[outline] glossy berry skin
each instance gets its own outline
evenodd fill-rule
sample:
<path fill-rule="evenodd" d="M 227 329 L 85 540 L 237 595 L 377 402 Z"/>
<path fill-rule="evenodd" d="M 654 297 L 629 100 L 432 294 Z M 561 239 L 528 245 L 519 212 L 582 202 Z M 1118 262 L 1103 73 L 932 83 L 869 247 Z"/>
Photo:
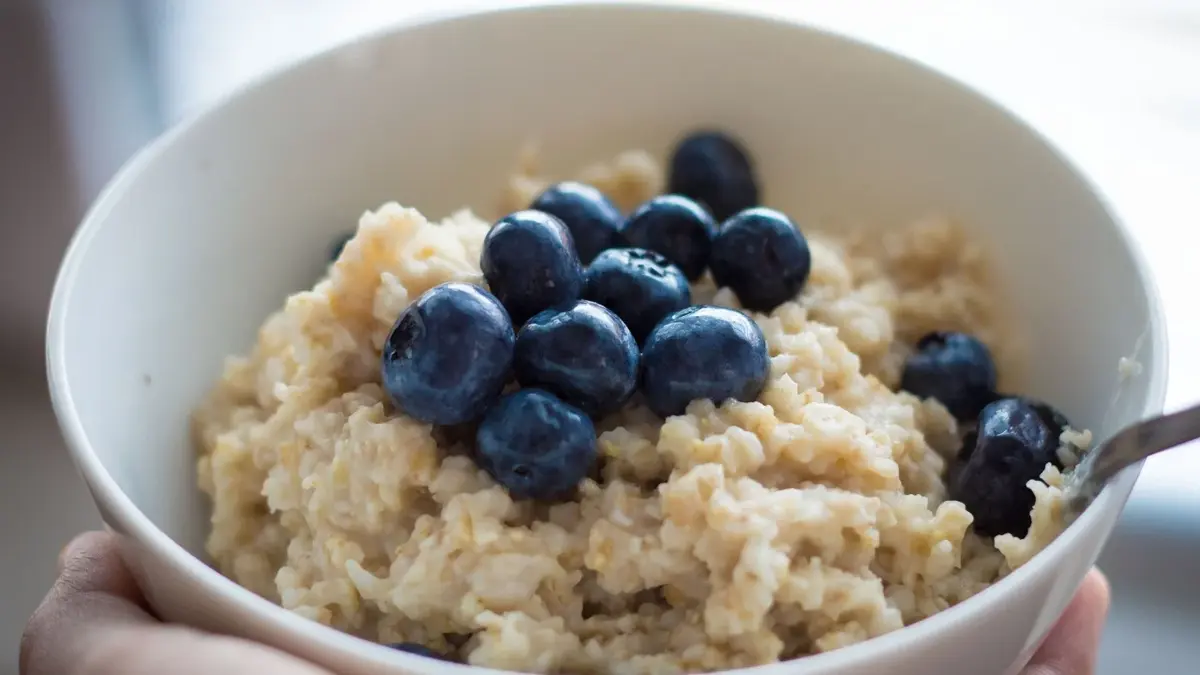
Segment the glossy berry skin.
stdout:
<path fill-rule="evenodd" d="M 425 646 L 415 643 L 395 643 L 388 646 L 395 650 L 429 658 L 444 661 L 448 660 L 444 655 L 440 654 Z"/>
<path fill-rule="evenodd" d="M 1064 430 L 1071 426 L 1067 417 L 1060 411 L 1049 404 L 1031 397 L 1024 396 L 1018 397 L 1035 410 L 1049 429 L 1055 450 L 1057 450 L 1058 440 Z"/>
<path fill-rule="evenodd" d="M 663 417 L 681 414 L 692 400 L 707 399 L 718 405 L 729 399 L 754 401 L 766 384 L 770 369 L 770 360 L 765 338 L 756 323 L 743 313 L 726 308 L 710 306 L 692 306 L 669 315 L 649 334 L 642 352 L 642 390 L 650 410 Z"/>
<path fill-rule="evenodd" d="M 485 237 L 481 258 L 481 269 L 490 289 L 508 311 L 514 326 L 519 326 L 536 313 L 553 306 L 577 300 L 582 289 L 583 272 L 570 231 L 557 217 L 535 210 L 526 210 L 511 214 L 497 222 Z"/>
<path fill-rule="evenodd" d="M 699 131 L 686 137 L 679 142 L 672 153 L 669 170 L 668 191 L 686 196 L 706 206 L 716 219 L 724 220 L 741 211 L 759 205 L 759 192 L 752 163 L 743 145 L 727 134 L 715 131 Z"/>
<path fill-rule="evenodd" d="M 811 253 L 807 240 L 791 220 L 781 212 L 763 206 L 742 211 L 725 221 L 714 241 L 710 265 L 713 276 L 718 285 L 729 288 L 734 291 L 743 307 L 752 311 L 769 312 L 781 304 L 795 298 L 803 288 L 811 270 Z"/>
<path fill-rule="evenodd" d="M 632 212 L 623 225 L 621 234 L 629 246 L 654 251 L 664 256 L 679 268 L 689 280 L 697 280 L 707 267 L 717 226 L 711 215 L 701 206 L 689 198 L 679 195 L 662 195 L 648 200 Z"/>
<path fill-rule="evenodd" d="M 1006 533 L 1021 537 L 1026 535 L 1031 523 L 1030 512 L 1036 499 L 1026 483 L 1039 478 L 1046 465 L 1053 460 L 1053 452 L 1048 450 L 1050 431 L 1037 410 L 1019 398 L 1007 398 L 988 404 L 981 413 L 976 446 L 949 486 L 948 497 L 962 502 L 974 517 L 974 530 L 980 535 L 990 537 Z"/>
<path fill-rule="evenodd" d="M 460 424 L 479 418 L 498 397 L 511 372 L 515 335 L 507 314 L 497 299 L 485 290 L 470 284 L 451 282 L 432 288 L 402 312 L 383 345 L 381 363 L 382 384 L 395 406 L 413 418 L 436 425 Z"/>
<path fill-rule="evenodd" d="M 1070 426 L 1070 422 L 1063 413 L 1047 403 L 1031 397 L 1000 394 L 996 394 L 989 403 L 1006 399 L 1013 399 L 1021 402 L 1036 411 L 1048 430 L 1046 451 L 1052 463 L 1060 470 L 1064 468 L 1058 455 L 1061 433 Z M 965 462 L 969 459 L 977 444 L 978 436 L 978 428 L 969 431 L 964 438 L 963 446 L 958 456 L 959 462 Z"/>
<path fill-rule="evenodd" d="M 575 487 L 588 473 L 596 459 L 596 434 L 592 421 L 584 412 L 565 403 L 547 391 L 529 387 L 506 395 L 487 413 L 479 427 L 476 440 L 476 462 L 515 499 L 556 500 L 571 496 Z"/>
<path fill-rule="evenodd" d="M 921 398 L 934 398 L 944 405 L 958 421 L 970 421 L 976 418 L 984 406 L 995 399 L 996 369 L 990 352 L 984 344 L 972 336 L 955 332 L 935 332 L 922 337 L 916 346 L 916 351 L 907 358 L 901 380 L 901 388 Z"/>
<path fill-rule="evenodd" d="M 639 348 L 631 333 L 619 317 L 608 309 L 591 301 L 582 300 L 567 306 L 546 310 L 532 317 L 518 333 L 515 347 L 513 369 L 521 387 L 542 388 L 590 415 L 598 417 L 618 410 L 636 390 L 638 376 Z"/>
<path fill-rule="evenodd" d="M 623 221 L 623 215 L 613 202 L 593 186 L 572 181 L 554 184 L 541 193 L 534 201 L 530 208 L 555 216 L 564 223 L 571 232 L 578 256 L 582 264 L 587 265 L 601 252 L 616 245 L 620 238 L 619 232 Z"/>
<path fill-rule="evenodd" d="M 631 248 L 615 248 L 602 252 L 586 270 L 583 297 L 611 309 L 626 325 L 639 345 L 644 343 L 645 339 L 657 324 L 667 315 L 691 305 L 690 288 L 686 277 L 681 270 L 660 254 L 643 249 Z"/>

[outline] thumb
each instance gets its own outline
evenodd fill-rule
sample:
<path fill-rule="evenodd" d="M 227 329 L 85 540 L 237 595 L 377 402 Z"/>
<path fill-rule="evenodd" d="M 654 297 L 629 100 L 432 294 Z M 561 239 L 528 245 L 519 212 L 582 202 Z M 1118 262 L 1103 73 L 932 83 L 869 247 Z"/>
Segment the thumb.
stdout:
<path fill-rule="evenodd" d="M 96 638 L 124 626 L 153 625 L 155 621 L 145 606 L 135 581 L 121 562 L 112 535 L 99 532 L 91 532 L 79 536 L 64 548 L 59 558 L 59 577 L 30 620 L 22 637 L 19 661 L 20 673 L 63 674 L 79 672 L 71 664 L 77 663 L 83 655 L 94 650 Z"/>
<path fill-rule="evenodd" d="M 208 635 L 188 628 L 163 625 L 151 615 L 133 577 L 120 558 L 116 536 L 104 532 L 85 533 L 68 545 L 60 558 L 60 577 L 30 620 L 22 637 L 19 665 L 21 675 L 158 675 L 165 672 L 174 675 L 269 673 L 273 675 L 326 675 L 330 673 L 263 646 L 240 640 Z"/>
<path fill-rule="evenodd" d="M 1102 631 L 1110 603 L 1110 588 L 1104 575 L 1094 568 L 1085 578 L 1080 588 L 1060 619 L 1036 653 L 1022 675 L 1093 675 Z"/>

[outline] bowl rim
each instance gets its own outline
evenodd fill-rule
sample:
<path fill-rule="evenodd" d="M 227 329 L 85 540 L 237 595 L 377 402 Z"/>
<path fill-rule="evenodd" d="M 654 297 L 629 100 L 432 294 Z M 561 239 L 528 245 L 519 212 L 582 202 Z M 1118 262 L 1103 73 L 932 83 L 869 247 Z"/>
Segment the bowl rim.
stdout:
<path fill-rule="evenodd" d="M 94 451 L 77 411 L 65 366 L 66 338 L 64 324 L 83 259 L 121 194 L 155 163 L 155 159 L 212 114 L 296 73 L 336 58 L 344 52 L 397 39 L 404 34 L 462 20 L 486 20 L 503 15 L 546 12 L 569 13 L 597 12 L 700 16 L 709 20 L 739 22 L 753 29 L 782 24 L 796 34 L 822 37 L 902 64 L 924 77 L 937 79 L 962 96 L 987 105 L 1041 145 L 1089 194 L 1107 217 L 1134 264 L 1150 314 L 1147 336 L 1157 357 L 1142 376 L 1150 378 L 1142 415 L 1152 415 L 1163 411 L 1168 377 L 1167 329 L 1161 297 L 1144 252 L 1102 191 L 1058 146 L 1005 105 L 934 66 L 830 27 L 816 25 L 766 9 L 648 2 L 644 0 L 522 0 L 517 4 L 494 8 L 447 7 L 385 24 L 259 74 L 171 127 L 125 163 L 88 209 L 68 246 L 54 284 L 47 323 L 46 358 L 52 404 L 71 457 L 109 524 L 161 560 L 165 560 L 193 584 L 212 595 L 225 611 L 249 613 L 262 634 L 290 634 L 323 651 L 328 650 L 377 668 L 400 666 L 413 673 L 462 668 L 498 674 L 508 672 L 478 666 L 432 661 L 381 646 L 304 618 L 240 586 L 191 553 L 163 531 L 125 494 Z M 1006 591 L 1055 561 L 1064 561 L 1084 531 L 1098 526 L 1103 515 L 1122 509 L 1142 468 L 1140 464 L 1125 471 L 1080 518 L 1026 564 L 965 601 L 904 628 L 846 647 L 796 660 L 724 671 L 760 675 L 785 667 L 791 672 L 820 672 L 866 664 L 906 644 L 927 642 L 947 624 L 988 611 Z"/>

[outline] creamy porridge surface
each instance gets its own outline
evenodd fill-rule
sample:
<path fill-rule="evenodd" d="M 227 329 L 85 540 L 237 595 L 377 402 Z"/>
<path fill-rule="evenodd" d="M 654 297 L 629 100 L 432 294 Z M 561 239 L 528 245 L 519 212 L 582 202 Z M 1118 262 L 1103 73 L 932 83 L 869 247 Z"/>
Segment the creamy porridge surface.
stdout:
<path fill-rule="evenodd" d="M 293 612 L 376 642 L 417 642 L 471 664 L 532 672 L 661 673 L 738 668 L 832 650 L 901 628 L 962 601 L 1029 560 L 1061 531 L 1059 472 L 1052 464 L 1030 486 L 1036 498 L 1029 535 L 982 538 L 971 531 L 972 516 L 960 502 L 945 500 L 944 471 L 961 444 L 956 422 L 939 403 L 895 390 L 909 345 L 930 330 L 968 330 L 991 348 L 1003 374 L 1014 358 L 1013 338 L 1000 330 L 999 309 L 980 250 L 946 219 L 930 218 L 870 239 L 845 232 L 808 231 L 813 267 L 803 295 L 766 315 L 752 314 L 766 337 L 771 357 L 770 381 L 757 402 L 693 403 L 684 415 L 661 420 L 637 401 L 597 424 L 602 469 L 582 484 L 576 501 L 551 505 L 514 501 L 471 461 L 463 435 L 430 427 L 393 410 L 379 382 L 380 347 L 400 312 L 429 288 L 450 280 L 483 284 L 478 260 L 489 223 L 466 210 L 434 223 L 413 210 L 390 203 L 363 216 L 356 235 L 314 289 L 294 294 L 263 326 L 251 354 L 230 359 L 218 384 L 196 414 L 200 484 L 214 505 L 207 549 L 223 574 Z M 632 151 L 578 173 L 626 210 L 663 190 L 663 169 L 648 153 Z M 501 211 L 523 208 L 548 182 L 527 162 L 508 183 Z M 693 286 L 693 301 L 737 307 L 737 298 L 705 277 Z M 1088 434 L 1066 430 L 1060 455 L 1068 466 Z"/>

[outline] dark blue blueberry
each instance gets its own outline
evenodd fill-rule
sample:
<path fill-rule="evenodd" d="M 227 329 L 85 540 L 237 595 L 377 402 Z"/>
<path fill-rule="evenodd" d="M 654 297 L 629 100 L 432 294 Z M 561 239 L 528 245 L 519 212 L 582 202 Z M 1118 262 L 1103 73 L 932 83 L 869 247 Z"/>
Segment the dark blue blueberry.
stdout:
<path fill-rule="evenodd" d="M 1007 398 L 988 404 L 981 413 L 975 448 L 949 485 L 949 498 L 962 502 L 974 517 L 974 529 L 980 535 L 989 537 L 1006 533 L 1023 538 L 1027 534 L 1031 521 L 1030 514 L 1035 498 L 1027 483 L 1038 478 L 1054 455 L 1049 440 L 1051 432 L 1037 409 L 1019 398 Z"/>
<path fill-rule="evenodd" d="M 614 248 L 601 253 L 586 270 L 583 297 L 605 306 L 622 319 L 639 345 L 644 343 L 645 339 L 657 324 L 667 315 L 691 304 L 690 288 L 686 276 L 662 255 L 645 249 L 629 248 Z"/>
<path fill-rule="evenodd" d="M 1058 440 L 1064 430 L 1071 426 L 1069 420 L 1062 412 L 1045 402 L 1026 396 L 1018 397 L 1036 410 L 1050 431 L 1054 444 L 1055 450 L 1057 450 Z"/>
<path fill-rule="evenodd" d="M 775 210 L 763 207 L 757 207 L 742 211 L 725 222 L 714 240 L 710 266 L 715 281 L 719 285 L 733 290 L 745 308 L 754 311 L 769 312 L 781 304 L 795 298 L 804 287 L 811 269 L 811 253 L 805 237 L 787 216 Z"/>
<path fill-rule="evenodd" d="M 719 220 L 724 220 L 741 211 L 759 205 L 759 192 L 752 165 L 744 146 L 726 134 L 714 131 L 700 131 L 687 136 L 678 143 L 671 157 L 668 187 L 669 192 L 684 195 L 704 205 Z"/>
<path fill-rule="evenodd" d="M 637 385 L 639 352 L 637 343 L 622 320 L 608 309 L 594 302 L 582 300 L 568 306 L 548 309 L 532 317 L 517 334 L 513 368 L 520 386 L 544 389 L 591 415 L 599 417 L 619 409 L 635 391 Z"/>
<path fill-rule="evenodd" d="M 717 231 L 717 226 L 711 215 L 701 206 L 689 198 L 679 195 L 663 195 L 651 199 L 633 211 L 623 225 L 622 236 L 630 246 L 654 251 L 660 253 L 677 266 L 691 281 L 699 278 L 707 267 L 714 237 Z"/>
<path fill-rule="evenodd" d="M 498 397 L 510 374 L 515 337 L 508 315 L 497 299 L 485 290 L 470 284 L 451 282 L 430 289 L 401 314 L 383 346 L 381 364 L 382 383 L 393 403 L 411 417 L 431 424 L 451 425 L 464 423 L 479 418 Z"/>
<path fill-rule="evenodd" d="M 588 473 L 596 459 L 596 435 L 592 421 L 584 412 L 568 404 L 546 391 L 538 389 L 523 389 L 503 397 L 485 416 L 478 431 L 476 443 L 476 462 L 516 499 L 558 500 L 570 496 L 574 488 Z"/>
<path fill-rule="evenodd" d="M 423 645 L 415 643 L 395 643 L 388 646 L 394 650 L 438 660 L 447 661 L 448 659 L 443 655 L 438 653 Z"/>
<path fill-rule="evenodd" d="M 351 232 L 346 234 L 341 235 L 334 240 L 330 250 L 330 261 L 335 261 L 339 258 L 347 243 L 355 236 L 355 232 Z"/>
<path fill-rule="evenodd" d="M 617 244 L 619 240 L 619 232 L 623 219 L 621 212 L 606 196 L 593 186 L 577 182 L 570 181 L 555 184 L 543 191 L 534 201 L 531 208 L 553 215 L 563 222 L 571 232 L 581 264 L 588 264 L 601 252 Z"/>
<path fill-rule="evenodd" d="M 642 355 L 642 389 L 649 407 L 659 416 L 666 417 L 683 413 L 690 401 L 708 399 L 719 405 L 728 399 L 754 401 L 766 384 L 770 368 L 770 359 L 764 336 L 756 323 L 743 313 L 726 308 L 710 306 L 692 306 L 669 315 L 649 334 Z"/>
<path fill-rule="evenodd" d="M 485 237 L 481 259 L 481 269 L 490 289 L 508 311 L 514 326 L 520 326 L 533 315 L 547 308 L 576 300 L 580 296 L 583 280 L 583 270 L 569 230 L 557 217 L 535 210 L 527 210 L 514 213 L 498 221 Z"/>
<path fill-rule="evenodd" d="M 916 350 L 906 361 L 901 381 L 901 388 L 921 398 L 933 398 L 943 404 L 955 418 L 961 421 L 974 420 L 985 405 L 995 400 L 996 370 L 990 351 L 982 342 L 972 336 L 955 332 L 934 332 L 923 337 L 916 345 Z"/>
<path fill-rule="evenodd" d="M 966 431 L 963 437 L 962 445 L 956 458 L 960 463 L 969 460 L 970 456 L 973 452 L 976 446 L 978 438 L 978 428 L 972 427 Z"/>
<path fill-rule="evenodd" d="M 1071 425 L 1065 415 L 1050 405 L 1033 397 L 997 394 L 988 403 L 1006 399 L 1013 399 L 1018 400 L 1036 411 L 1049 431 L 1046 450 L 1051 462 L 1060 469 L 1064 468 L 1057 454 L 1060 443 L 1059 439 L 1063 431 Z M 968 431 L 964 438 L 963 446 L 958 457 L 960 462 L 966 462 L 976 447 L 978 433 L 977 428 Z"/>

